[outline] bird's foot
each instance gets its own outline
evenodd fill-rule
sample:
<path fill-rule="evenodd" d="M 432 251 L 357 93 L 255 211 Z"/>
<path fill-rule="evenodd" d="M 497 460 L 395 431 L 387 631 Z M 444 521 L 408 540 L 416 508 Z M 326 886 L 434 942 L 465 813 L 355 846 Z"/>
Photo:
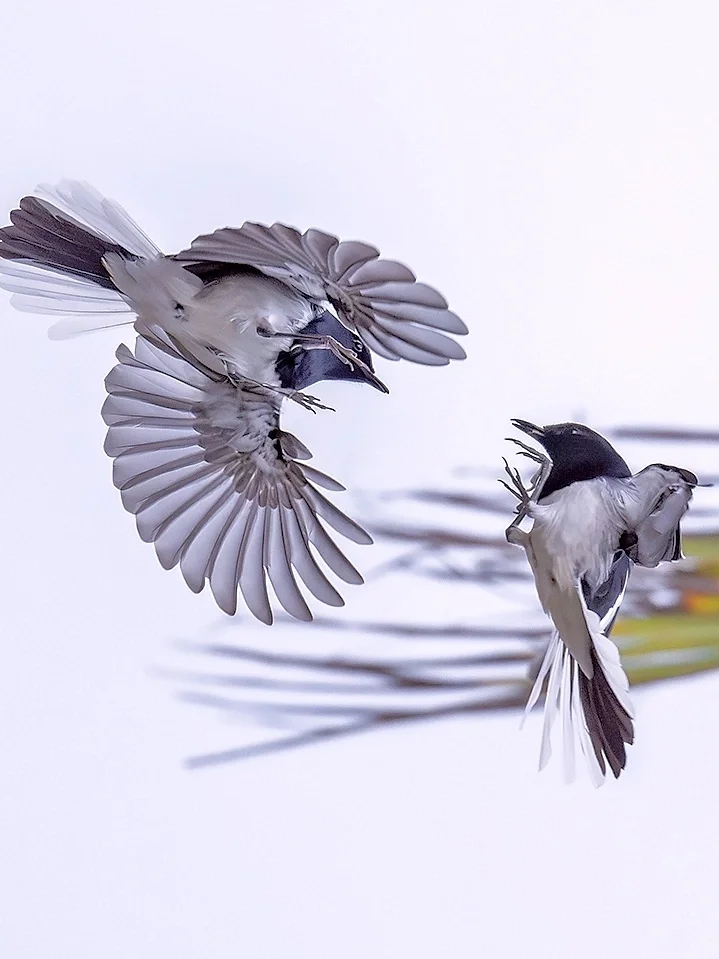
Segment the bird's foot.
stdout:
<path fill-rule="evenodd" d="M 521 448 L 518 455 L 522 455 L 532 460 L 542 466 L 549 461 L 546 455 L 525 443 L 523 441 L 513 437 L 507 437 L 506 440 Z"/>
<path fill-rule="evenodd" d="M 520 474 L 518 470 L 511 468 L 506 458 L 503 458 L 504 468 L 505 472 L 508 477 L 510 482 L 508 482 L 503 479 L 499 479 L 499 483 L 513 495 L 518 501 L 515 512 L 525 514 L 532 501 L 531 498 L 532 490 L 525 487 Z"/>
<path fill-rule="evenodd" d="M 292 402 L 296 403 L 303 408 L 314 413 L 318 410 L 324 410 L 335 411 L 334 408 L 324 404 L 317 398 L 304 392 L 286 389 L 277 389 L 277 392 Z"/>
<path fill-rule="evenodd" d="M 503 458 L 505 472 L 510 482 L 500 478 L 499 482 L 518 500 L 513 521 L 505 531 L 506 540 L 510 543 L 526 547 L 528 540 L 527 534 L 520 529 L 520 524 L 530 512 L 530 507 L 537 501 L 552 468 L 552 462 L 550 458 L 540 451 L 513 437 L 509 437 L 508 440 L 520 448 L 518 455 L 522 455 L 530 459 L 540 467 L 531 480 L 529 487 L 525 487 L 518 469 L 511 468 L 507 460 Z"/>
<path fill-rule="evenodd" d="M 318 398 L 300 391 L 280 387 L 244 377 L 233 379 L 234 385 L 263 395 L 268 393 L 279 396 L 296 403 L 303 408 L 315 413 L 319 410 L 335 411 L 333 407 L 323 404 Z"/>

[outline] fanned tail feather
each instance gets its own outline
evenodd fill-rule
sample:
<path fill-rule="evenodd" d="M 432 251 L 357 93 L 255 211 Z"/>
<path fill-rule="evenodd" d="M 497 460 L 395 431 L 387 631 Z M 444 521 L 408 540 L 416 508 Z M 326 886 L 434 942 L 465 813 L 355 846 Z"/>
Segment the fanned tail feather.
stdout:
<path fill-rule="evenodd" d="M 0 229 L 0 287 L 12 293 L 12 304 L 21 311 L 70 317 L 51 327 L 51 338 L 62 339 L 88 331 L 132 323 L 135 313 L 115 287 L 103 261 L 108 252 L 129 259 L 154 258 L 161 255 L 159 250 L 118 204 L 103 197 L 87 184 L 64 180 L 55 187 L 38 187 L 38 196 L 25 196 L 10 215 L 11 225 Z"/>
<path fill-rule="evenodd" d="M 525 717 L 537 702 L 545 683 L 547 687 L 539 768 L 544 769 L 551 756 L 551 737 L 555 719 L 561 716 L 565 779 L 572 782 L 575 772 L 574 756 L 576 743 L 584 757 L 593 783 L 598 786 L 604 783 L 608 765 L 615 777 L 619 776 L 626 763 L 626 745 L 633 743 L 633 710 L 628 693 L 629 685 L 615 645 L 602 631 L 599 616 L 587 607 L 582 594 L 578 591 L 592 640 L 593 677 L 588 678 L 556 631 L 552 635 L 526 706 Z"/>

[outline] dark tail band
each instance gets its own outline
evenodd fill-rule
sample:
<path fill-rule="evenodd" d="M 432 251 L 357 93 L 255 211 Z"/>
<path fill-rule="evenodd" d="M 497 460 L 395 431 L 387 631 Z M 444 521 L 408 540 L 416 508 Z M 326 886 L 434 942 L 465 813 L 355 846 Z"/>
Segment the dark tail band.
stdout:
<path fill-rule="evenodd" d="M 22 198 L 18 208 L 10 213 L 11 225 L 0 229 L 0 258 L 29 262 L 38 267 L 44 267 L 84 277 L 103 287 L 113 288 L 112 282 L 102 263 L 102 257 L 109 252 L 115 252 L 126 258 L 134 258 L 128 251 L 70 220 L 47 201 L 31 196 Z"/>

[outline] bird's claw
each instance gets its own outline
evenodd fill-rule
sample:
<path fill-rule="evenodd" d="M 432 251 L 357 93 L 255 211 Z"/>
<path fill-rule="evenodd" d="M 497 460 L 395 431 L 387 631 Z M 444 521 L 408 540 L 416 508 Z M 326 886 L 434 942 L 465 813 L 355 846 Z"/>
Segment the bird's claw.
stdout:
<path fill-rule="evenodd" d="M 525 487 L 518 469 L 510 467 L 507 459 L 503 458 L 505 472 L 510 482 L 500 478 L 499 482 L 518 500 L 515 510 L 515 516 L 512 522 L 505 532 L 506 539 L 509 543 L 526 547 L 528 535 L 519 528 L 521 523 L 527 515 L 531 515 L 531 507 L 536 501 L 552 468 L 552 462 L 549 457 L 514 437 L 509 437 L 508 440 L 520 448 L 518 454 L 526 457 L 539 465 L 540 469 L 532 478 L 529 487 Z"/>
<path fill-rule="evenodd" d="M 518 513 L 529 506 L 531 499 L 531 490 L 528 490 L 524 485 L 518 470 L 511 467 L 506 458 L 503 457 L 504 469 L 510 481 L 508 484 L 503 478 L 497 481 L 514 496 L 519 500 L 515 511 Z"/>
<path fill-rule="evenodd" d="M 288 390 L 279 390 L 288 400 L 296 403 L 304 409 L 316 413 L 319 409 L 324 410 L 335 411 L 334 408 L 324 404 L 317 398 L 309 394 L 300 391 Z"/>
<path fill-rule="evenodd" d="M 296 403 L 303 408 L 315 413 L 320 409 L 335 412 L 334 408 L 324 404 L 317 398 L 309 394 L 299 391 L 275 386 L 244 377 L 231 379 L 234 385 L 262 394 L 274 394 Z"/>
<path fill-rule="evenodd" d="M 547 457 L 539 451 L 520 440 L 514 437 L 508 437 L 505 439 L 521 448 L 517 455 L 522 455 L 542 465 L 547 461 Z"/>
<path fill-rule="evenodd" d="M 366 371 L 370 368 L 362 361 L 354 350 L 344 346 L 334 337 L 330 335 L 308 334 L 299 333 L 294 335 L 294 342 L 301 344 L 304 350 L 327 350 L 351 369 L 357 368 Z"/>

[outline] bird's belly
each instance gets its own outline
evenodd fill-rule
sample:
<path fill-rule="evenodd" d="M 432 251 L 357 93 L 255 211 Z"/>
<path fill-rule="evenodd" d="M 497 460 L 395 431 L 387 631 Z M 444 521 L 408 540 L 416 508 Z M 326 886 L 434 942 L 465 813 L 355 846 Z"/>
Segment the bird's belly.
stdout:
<path fill-rule="evenodd" d="M 551 575 L 558 588 L 565 590 L 575 587 L 578 581 L 584 578 L 594 587 L 607 578 L 614 550 L 608 547 L 604 548 L 593 543 L 589 530 L 578 528 L 567 530 L 564 536 L 555 532 L 551 533 L 540 525 L 535 525 L 529 536 L 535 549 L 548 557 L 551 565 Z"/>
<path fill-rule="evenodd" d="M 586 578 L 591 585 L 596 586 L 607 578 L 623 526 L 620 518 L 605 495 L 606 489 L 602 480 L 592 480 L 573 484 L 548 498 L 546 504 L 535 504 L 530 511 L 535 523 L 530 535 L 551 559 L 553 576 L 561 588 L 568 588 L 575 585 L 579 579 Z"/>

